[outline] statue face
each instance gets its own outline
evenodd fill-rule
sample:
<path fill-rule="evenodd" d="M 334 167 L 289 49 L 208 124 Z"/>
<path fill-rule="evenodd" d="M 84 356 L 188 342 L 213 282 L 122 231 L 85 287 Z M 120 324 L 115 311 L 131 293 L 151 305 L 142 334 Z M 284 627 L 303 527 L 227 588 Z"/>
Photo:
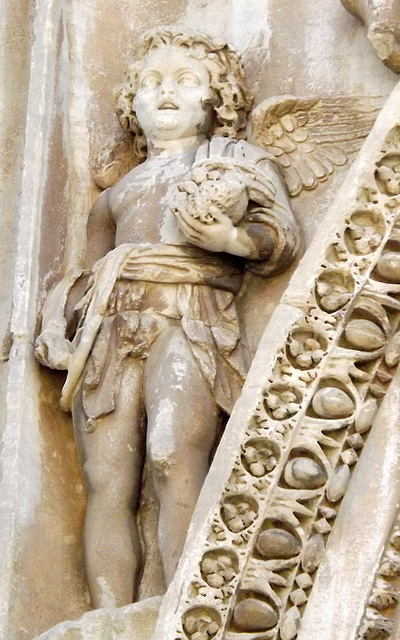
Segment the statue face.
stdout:
<path fill-rule="evenodd" d="M 138 90 L 133 104 L 137 118 L 146 138 L 156 140 L 175 140 L 203 133 L 207 135 L 211 127 L 211 108 L 203 107 L 203 101 L 212 97 L 213 92 L 210 86 L 210 80 L 208 71 L 202 62 L 190 56 L 190 52 L 175 46 L 166 46 L 149 52 L 144 58 L 139 76 Z"/>

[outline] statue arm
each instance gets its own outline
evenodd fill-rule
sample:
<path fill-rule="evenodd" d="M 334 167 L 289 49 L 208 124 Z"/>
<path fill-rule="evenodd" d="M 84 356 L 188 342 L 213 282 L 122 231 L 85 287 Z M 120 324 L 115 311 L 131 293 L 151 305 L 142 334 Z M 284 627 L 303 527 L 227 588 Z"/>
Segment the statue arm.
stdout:
<path fill-rule="evenodd" d="M 221 212 L 214 212 L 212 225 L 207 225 L 199 219 L 181 216 L 179 221 L 181 228 L 190 242 L 204 249 L 215 252 L 225 252 L 234 255 L 254 260 L 266 260 L 272 253 L 274 244 L 272 235 L 268 232 L 266 233 L 263 225 L 255 225 L 251 222 L 242 226 L 235 227 L 229 217 Z"/>
<path fill-rule="evenodd" d="M 107 192 L 103 192 L 95 202 L 89 214 L 87 229 L 87 248 L 82 267 L 75 266 L 70 269 L 48 295 L 43 308 L 42 315 L 41 331 L 35 343 L 35 354 L 39 361 L 46 366 L 56 369 L 67 369 L 69 360 L 72 350 L 72 345 L 67 336 L 71 334 L 71 327 L 74 323 L 74 308 L 84 294 L 86 288 L 90 270 L 94 263 L 114 247 L 115 227 L 109 208 Z"/>
<path fill-rule="evenodd" d="M 211 157 L 196 165 L 186 180 L 178 186 L 173 204 L 173 209 L 182 230 L 190 242 L 209 251 L 226 252 L 246 259 L 249 270 L 268 275 L 284 269 L 294 256 L 298 248 L 299 234 L 284 185 L 274 159 L 269 153 L 241 140 L 235 145 L 233 157 Z M 252 263 L 258 264 L 254 269 Z"/>
<path fill-rule="evenodd" d="M 270 179 L 274 186 L 275 193 L 273 204 L 266 206 L 255 200 L 250 206 L 242 223 L 243 228 L 246 228 L 253 241 L 260 249 L 258 259 L 251 255 L 247 262 L 247 270 L 265 277 L 281 272 L 291 263 L 298 252 L 301 242 L 301 233 L 298 225 L 294 217 L 287 191 L 280 172 L 274 160 L 262 154 L 257 164 L 259 169 L 267 179 Z M 263 253 L 262 240 L 266 238 L 272 243 L 272 250 L 268 256 Z M 260 148 L 255 148 L 260 153 Z M 253 148 L 252 144 L 247 146 Z"/>
<path fill-rule="evenodd" d="M 88 217 L 87 230 L 87 247 L 83 264 L 83 269 L 91 269 L 96 261 L 102 258 L 110 251 L 115 248 L 115 223 L 113 219 L 109 202 L 110 200 L 111 188 L 101 193 L 94 203 Z"/>

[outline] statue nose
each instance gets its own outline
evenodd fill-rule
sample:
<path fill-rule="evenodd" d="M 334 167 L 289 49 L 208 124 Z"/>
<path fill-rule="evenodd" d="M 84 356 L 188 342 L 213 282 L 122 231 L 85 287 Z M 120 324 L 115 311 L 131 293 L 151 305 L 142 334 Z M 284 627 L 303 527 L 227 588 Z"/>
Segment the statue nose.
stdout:
<path fill-rule="evenodd" d="M 174 84 L 171 80 L 168 79 L 163 81 L 160 87 L 160 91 L 161 95 L 166 96 L 176 95 L 176 90 Z"/>

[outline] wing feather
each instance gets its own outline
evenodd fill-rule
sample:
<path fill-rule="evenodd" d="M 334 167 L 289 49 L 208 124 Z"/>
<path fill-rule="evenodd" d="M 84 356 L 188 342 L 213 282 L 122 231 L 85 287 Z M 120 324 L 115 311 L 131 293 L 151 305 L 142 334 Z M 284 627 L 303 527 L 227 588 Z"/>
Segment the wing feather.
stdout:
<path fill-rule="evenodd" d="M 333 173 L 333 168 L 332 164 L 328 159 L 324 153 L 324 152 L 323 148 L 321 148 L 316 151 L 314 151 L 312 155 L 313 159 L 320 163 L 324 168 L 325 172 L 325 176 L 327 177 Z"/>
<path fill-rule="evenodd" d="M 292 153 L 296 151 L 298 145 L 288 136 L 283 136 L 276 140 L 275 142 L 276 146 L 286 153 Z"/>
<path fill-rule="evenodd" d="M 283 173 L 288 190 L 291 195 L 295 196 L 299 194 L 302 190 L 303 186 L 299 175 L 297 171 L 293 166 L 288 166 L 290 167 L 283 169 Z"/>
<path fill-rule="evenodd" d="M 290 155 L 283 153 L 279 156 L 279 163 L 281 166 L 282 167 L 287 168 L 291 166 L 291 164 Z"/>
<path fill-rule="evenodd" d="M 323 152 L 326 158 L 331 161 L 333 165 L 339 166 L 344 165 L 347 161 L 348 157 L 340 148 L 332 146 L 323 146 Z"/>
<path fill-rule="evenodd" d="M 379 97 L 331 96 L 320 98 L 309 98 L 290 96 L 281 96 L 265 100 L 251 114 L 249 141 L 265 149 L 275 156 L 283 169 L 289 192 L 292 196 L 297 195 L 304 189 L 309 190 L 314 188 L 333 173 L 334 168 L 346 164 L 350 157 L 359 150 L 364 140 L 368 135 L 385 100 Z"/>
<path fill-rule="evenodd" d="M 307 163 L 299 164 L 298 169 L 298 173 L 302 184 L 304 189 L 309 190 L 313 189 L 317 184 L 317 178 L 308 160 Z"/>
<path fill-rule="evenodd" d="M 308 158 L 308 164 L 310 168 L 318 180 L 322 181 L 327 178 L 327 173 L 329 173 L 324 165 L 315 156 L 315 154 L 310 154 Z"/>

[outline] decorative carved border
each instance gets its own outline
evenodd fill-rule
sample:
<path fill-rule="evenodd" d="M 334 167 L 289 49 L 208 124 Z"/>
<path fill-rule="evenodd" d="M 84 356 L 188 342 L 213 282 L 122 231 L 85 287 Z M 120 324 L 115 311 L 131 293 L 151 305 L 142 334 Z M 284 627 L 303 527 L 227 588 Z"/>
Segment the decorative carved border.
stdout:
<path fill-rule="evenodd" d="M 349 199 L 318 269 L 300 318 L 292 325 L 286 341 L 277 355 L 263 395 L 246 431 L 220 502 L 215 508 L 207 539 L 200 548 L 201 557 L 194 574 L 184 586 L 173 629 L 169 619 L 170 640 L 274 640 L 291 640 L 296 637 L 310 591 L 339 507 L 377 411 L 400 359 L 400 127 L 391 117 L 388 132 L 374 157 L 366 157 L 362 169 L 363 179 L 355 197 Z"/>

